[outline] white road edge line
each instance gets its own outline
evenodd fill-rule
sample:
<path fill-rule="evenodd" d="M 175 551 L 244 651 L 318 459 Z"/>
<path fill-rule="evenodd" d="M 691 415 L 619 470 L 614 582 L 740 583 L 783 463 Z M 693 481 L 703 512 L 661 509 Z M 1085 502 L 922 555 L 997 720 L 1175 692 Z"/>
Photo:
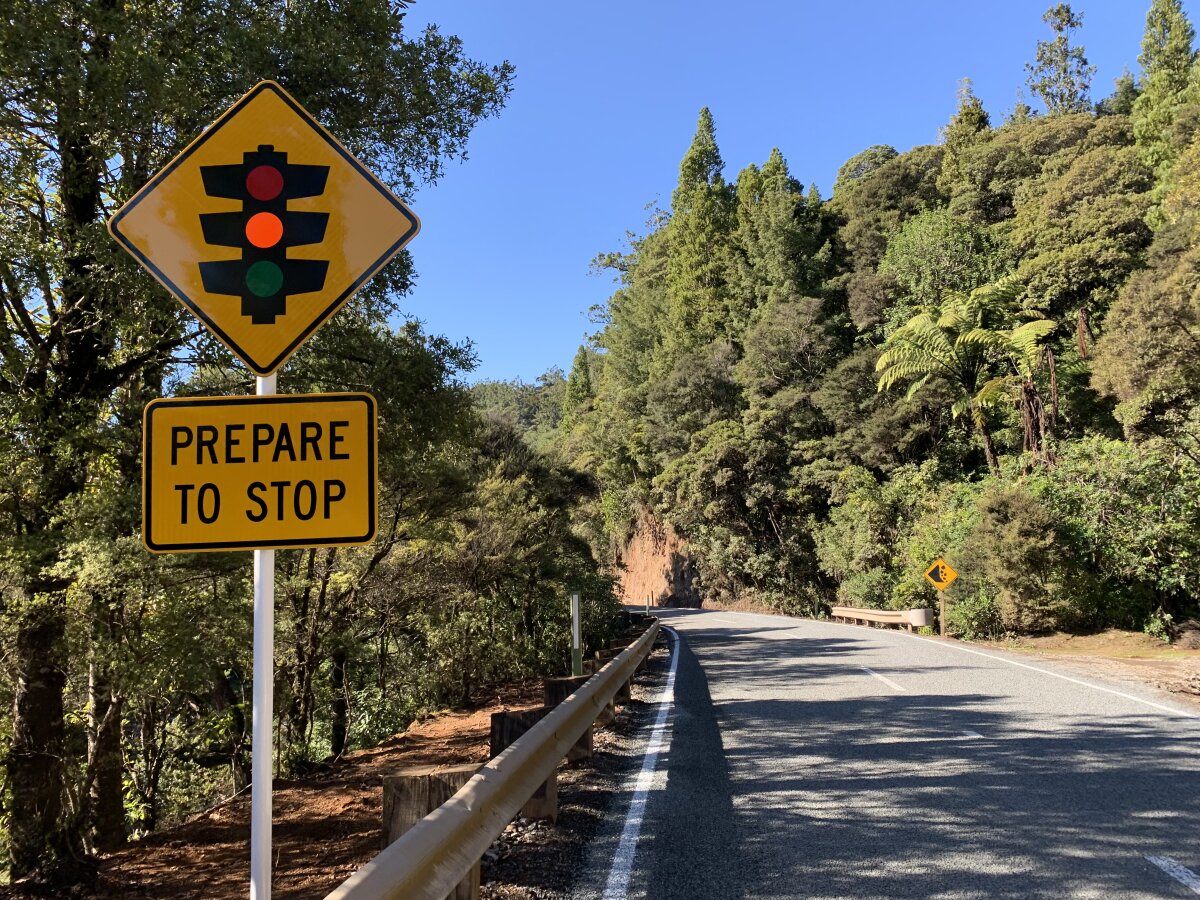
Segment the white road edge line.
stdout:
<path fill-rule="evenodd" d="M 1187 868 L 1170 858 L 1150 855 L 1146 855 L 1145 859 L 1188 888 L 1195 894 L 1200 895 L 1200 877 Z"/>
<path fill-rule="evenodd" d="M 679 638 L 673 629 L 663 626 L 663 630 L 671 636 L 673 645 L 671 665 L 666 684 L 660 696 L 658 714 L 645 752 L 642 769 L 637 777 L 629 810 L 607 879 L 603 900 L 625 900 L 627 893 L 649 792 L 655 773 L 659 753 L 666 749 L 664 738 L 665 727 L 674 701 L 674 686 L 679 657 Z"/>
<path fill-rule="evenodd" d="M 899 692 L 906 692 L 907 689 L 882 675 L 865 666 L 860 666 L 860 668 Z"/>
<path fill-rule="evenodd" d="M 1200 715 L 1190 713 L 1116 690 L 1049 670 L 1033 666 L 988 653 L 950 643 L 912 636 L 915 639 L 928 643 L 984 657 L 1050 676 L 1092 689 L 1114 695 L 1161 710 L 1176 716 L 1192 719 L 1200 719 Z"/>

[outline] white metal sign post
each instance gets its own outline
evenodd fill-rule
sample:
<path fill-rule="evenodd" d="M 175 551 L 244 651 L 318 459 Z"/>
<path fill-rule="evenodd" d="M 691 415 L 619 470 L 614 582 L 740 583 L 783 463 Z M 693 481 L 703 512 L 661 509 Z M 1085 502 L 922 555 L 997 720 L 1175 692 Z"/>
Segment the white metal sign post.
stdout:
<path fill-rule="evenodd" d="M 273 666 L 274 606 L 274 549 L 255 549 L 253 553 L 253 656 L 251 834 L 251 900 L 269 900 L 271 895 L 272 853 L 272 807 L 273 763 L 272 740 L 274 673 Z M 276 394 L 276 374 L 256 377 L 256 394 L 261 396 Z"/>
<path fill-rule="evenodd" d="M 571 594 L 570 602 L 572 623 L 572 676 L 579 676 L 583 674 L 582 667 L 582 659 L 580 594 L 576 592 Z"/>

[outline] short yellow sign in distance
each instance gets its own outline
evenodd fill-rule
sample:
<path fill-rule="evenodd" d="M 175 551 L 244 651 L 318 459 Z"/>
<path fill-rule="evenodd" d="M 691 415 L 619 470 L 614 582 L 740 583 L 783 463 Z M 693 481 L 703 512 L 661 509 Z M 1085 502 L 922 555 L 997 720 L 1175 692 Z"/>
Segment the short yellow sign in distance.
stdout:
<path fill-rule="evenodd" d="M 418 218 L 275 82 L 262 82 L 244 96 L 131 198 L 110 220 L 109 231 L 125 248 L 259 376 L 276 371 L 298 347 L 418 233 Z"/>
<path fill-rule="evenodd" d="M 163 399 L 150 402 L 144 412 L 143 455 L 143 542 L 155 553 L 358 545 L 370 542 L 376 533 L 377 416 L 375 398 L 364 393 Z"/>
<path fill-rule="evenodd" d="M 944 590 L 958 577 L 958 573 L 944 559 L 940 558 L 932 563 L 925 573 L 925 578 L 939 590 Z"/>

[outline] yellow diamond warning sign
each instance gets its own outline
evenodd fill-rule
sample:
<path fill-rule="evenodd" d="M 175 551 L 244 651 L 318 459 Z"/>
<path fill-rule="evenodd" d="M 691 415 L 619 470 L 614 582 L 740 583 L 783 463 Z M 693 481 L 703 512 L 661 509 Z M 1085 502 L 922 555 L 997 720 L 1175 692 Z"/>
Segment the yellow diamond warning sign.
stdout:
<path fill-rule="evenodd" d="M 145 409 L 143 443 L 143 542 L 152 552 L 176 552 L 351 545 L 372 541 L 376 528 L 376 403 L 369 393 L 216 397 L 153 400 Z"/>
<path fill-rule="evenodd" d="M 925 578 L 939 590 L 945 590 L 958 576 L 958 574 L 944 559 L 940 558 L 932 563 L 925 573 Z"/>
<path fill-rule="evenodd" d="M 127 202 L 108 223 L 111 234 L 259 376 L 272 373 L 419 231 L 418 218 L 276 83 L 264 81 L 250 91 Z"/>

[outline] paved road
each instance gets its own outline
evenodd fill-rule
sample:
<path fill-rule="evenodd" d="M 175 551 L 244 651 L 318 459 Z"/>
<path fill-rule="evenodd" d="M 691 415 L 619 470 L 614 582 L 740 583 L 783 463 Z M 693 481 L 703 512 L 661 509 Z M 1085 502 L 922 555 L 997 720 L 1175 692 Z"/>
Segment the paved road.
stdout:
<path fill-rule="evenodd" d="M 1200 873 L 1200 722 L 1162 696 L 1015 655 L 970 653 L 953 644 L 886 631 L 779 617 L 683 610 L 662 612 L 678 636 L 674 703 L 647 795 L 626 894 L 631 897 L 671 898 L 876 897 L 1196 897 L 1200 884 L 1186 885 L 1189 873 Z M 628 789 L 613 799 L 613 833 L 599 840 L 594 859 L 611 860 L 633 793 L 634 770 Z M 1146 858 L 1159 857 L 1177 879 Z"/>

